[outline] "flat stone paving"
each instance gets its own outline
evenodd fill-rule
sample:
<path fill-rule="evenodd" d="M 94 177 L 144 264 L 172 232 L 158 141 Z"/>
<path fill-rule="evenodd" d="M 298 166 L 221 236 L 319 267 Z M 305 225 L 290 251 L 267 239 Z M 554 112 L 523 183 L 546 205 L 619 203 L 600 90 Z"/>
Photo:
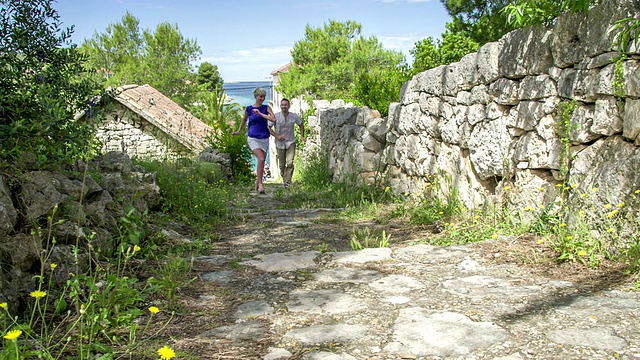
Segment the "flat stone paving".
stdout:
<path fill-rule="evenodd" d="M 640 297 L 638 293 L 619 291 L 588 292 L 575 283 L 536 277 L 516 265 L 484 265 L 481 256 L 473 246 L 438 247 L 421 244 L 394 249 L 382 248 L 326 253 L 318 251 L 292 251 L 276 253 L 262 253 L 240 262 L 240 268 L 249 267 L 258 271 L 260 275 L 248 279 L 229 269 L 206 274 L 201 279 L 219 282 L 252 299 L 237 306 L 235 324 L 211 329 L 199 336 L 209 339 L 241 340 L 271 338 L 276 339 L 261 360 L 290 359 L 321 360 L 356 359 L 617 359 L 640 360 Z M 249 216 L 263 220 L 269 216 L 276 226 L 298 226 L 302 220 L 306 226 L 315 226 L 310 219 L 318 212 L 308 211 L 301 215 L 296 211 L 277 210 L 267 214 L 256 213 Z M 225 262 L 225 257 L 208 257 L 195 260 Z"/>

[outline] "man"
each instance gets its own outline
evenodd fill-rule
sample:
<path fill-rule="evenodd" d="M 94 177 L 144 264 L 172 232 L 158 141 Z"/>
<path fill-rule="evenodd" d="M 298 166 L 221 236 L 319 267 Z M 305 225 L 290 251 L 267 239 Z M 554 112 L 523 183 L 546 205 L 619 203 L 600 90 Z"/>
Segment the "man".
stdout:
<path fill-rule="evenodd" d="M 280 173 L 283 180 L 284 187 L 290 186 L 294 168 L 294 161 L 296 146 L 296 139 L 294 131 L 294 123 L 299 126 L 301 142 L 305 142 L 303 122 L 297 114 L 289 112 L 290 106 L 290 101 L 286 98 L 281 100 L 280 106 L 281 112 L 275 113 L 275 123 L 270 121 L 269 125 L 273 130 L 273 134 L 276 140 L 275 142 L 277 153 L 277 161 Z"/>

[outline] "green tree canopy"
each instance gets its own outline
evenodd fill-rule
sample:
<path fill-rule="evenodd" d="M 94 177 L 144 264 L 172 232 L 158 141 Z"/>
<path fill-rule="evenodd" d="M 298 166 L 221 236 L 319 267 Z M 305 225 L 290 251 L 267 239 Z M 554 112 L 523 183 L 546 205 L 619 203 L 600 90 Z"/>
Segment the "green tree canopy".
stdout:
<path fill-rule="evenodd" d="M 164 22 L 159 24 L 153 32 L 147 29 L 141 30 L 139 26 L 139 20 L 127 11 L 119 23 L 108 25 L 104 33 L 95 33 L 93 37 L 82 44 L 81 49 L 89 58 L 89 66 L 96 71 L 104 75 L 106 85 L 115 87 L 128 84 L 149 84 L 182 105 L 186 105 L 192 102 L 197 91 L 193 85 L 197 79 L 190 63 L 200 58 L 201 50 L 196 41 L 184 38 L 177 26 Z"/>
<path fill-rule="evenodd" d="M 340 22 L 331 20 L 321 28 L 306 27 L 304 38 L 296 42 L 292 51 L 293 64 L 286 73 L 282 74 L 278 90 L 288 97 L 307 96 L 317 99 L 342 99 L 377 109 L 383 114 L 387 114 L 389 102 L 397 100 L 402 83 L 407 79 L 405 60 L 401 53 L 384 49 L 376 37 L 365 38 L 361 34 L 361 25 L 353 21 Z"/>
<path fill-rule="evenodd" d="M 443 39 L 434 41 L 433 37 L 429 37 L 416 42 L 414 46 L 410 51 L 414 58 L 412 70 L 414 74 L 442 65 L 444 65 L 459 61 L 464 55 L 477 51 L 480 45 L 463 33 L 456 33 L 452 31 L 447 31 L 442 35 Z"/>
<path fill-rule="evenodd" d="M 224 82 L 218 70 L 217 66 L 205 61 L 199 65 L 196 80 L 197 84 L 202 86 L 208 91 L 213 91 L 222 88 Z"/>
<path fill-rule="evenodd" d="M 452 18 L 451 22 L 447 24 L 447 27 L 452 34 L 467 36 L 474 42 L 480 45 L 493 41 L 496 41 L 502 36 L 516 27 L 507 23 L 507 15 L 501 11 L 505 6 L 512 2 L 507 0 L 440 0 Z"/>
<path fill-rule="evenodd" d="M 74 114 L 80 110 L 92 110 L 90 99 L 97 95 L 97 85 L 92 83 L 83 65 L 85 59 L 69 41 L 73 28 L 62 29 L 59 17 L 50 0 L 1 0 L 0 24 L 0 157 L 16 156 L 20 151 L 35 152 L 41 162 L 53 160 L 71 160 L 87 153 L 93 138 L 92 127 L 90 123 L 74 121 Z"/>

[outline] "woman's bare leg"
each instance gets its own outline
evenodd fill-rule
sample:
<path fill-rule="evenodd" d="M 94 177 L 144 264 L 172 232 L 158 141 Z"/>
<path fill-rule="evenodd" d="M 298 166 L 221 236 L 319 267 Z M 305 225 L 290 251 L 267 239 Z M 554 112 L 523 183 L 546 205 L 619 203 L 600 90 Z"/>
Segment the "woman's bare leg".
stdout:
<path fill-rule="evenodd" d="M 254 156 L 256 156 L 257 160 L 257 177 L 256 181 L 257 189 L 259 192 L 263 192 L 264 190 L 263 182 L 264 166 L 266 158 L 266 154 L 263 150 L 259 149 L 254 149 L 253 152 Z"/>

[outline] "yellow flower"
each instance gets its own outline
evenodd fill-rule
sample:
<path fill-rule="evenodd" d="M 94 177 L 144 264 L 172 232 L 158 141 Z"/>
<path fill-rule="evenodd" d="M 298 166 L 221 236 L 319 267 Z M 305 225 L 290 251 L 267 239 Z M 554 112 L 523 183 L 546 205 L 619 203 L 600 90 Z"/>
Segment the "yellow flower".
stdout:
<path fill-rule="evenodd" d="M 582 193 L 581 196 L 581 197 L 585 197 L 588 195 L 586 193 Z"/>
<path fill-rule="evenodd" d="M 578 252 L 578 256 L 585 256 L 587 252 L 584 250 L 582 250 Z"/>
<path fill-rule="evenodd" d="M 390 191 L 390 187 L 389 186 L 385 187 L 384 193 L 385 191 L 385 193 Z"/>
<path fill-rule="evenodd" d="M 617 207 L 623 207 L 624 205 L 624 203 L 619 203 L 618 202 Z"/>
<path fill-rule="evenodd" d="M 165 345 L 165 346 L 157 350 L 157 352 L 160 356 L 162 360 L 167 360 L 171 359 L 175 357 L 175 353 L 174 350 L 169 347 Z"/>
<path fill-rule="evenodd" d="M 605 209 L 609 209 L 613 207 L 613 205 L 611 204 L 605 204 L 604 207 Z"/>
<path fill-rule="evenodd" d="M 46 296 L 46 292 L 39 290 L 35 290 L 30 293 L 30 296 L 36 299 L 42 298 Z"/>
<path fill-rule="evenodd" d="M 613 228 L 609 228 L 606 230 L 608 233 L 612 233 L 613 232 Z"/>
<path fill-rule="evenodd" d="M 4 339 L 9 340 L 16 340 L 22 333 L 22 331 L 20 330 L 11 330 L 4 335 Z"/>
<path fill-rule="evenodd" d="M 540 205 L 539 208 L 541 209 L 545 209 L 545 205 Z"/>
<path fill-rule="evenodd" d="M 496 239 L 498 236 L 499 235 L 495 233 L 492 235 L 492 239 Z"/>
<path fill-rule="evenodd" d="M 140 246 L 136 245 L 134 245 L 133 250 L 135 252 L 136 252 L 141 250 Z"/>
<path fill-rule="evenodd" d="M 0 304 L 0 308 L 5 309 L 5 311 L 8 307 L 8 304 L 5 302 L 1 303 Z"/>
<path fill-rule="evenodd" d="M 153 314 L 156 314 L 160 311 L 158 307 L 152 306 L 147 309 Z"/>
<path fill-rule="evenodd" d="M 640 194 L 640 189 L 637 190 L 636 189 L 634 193 L 636 194 Z"/>
<path fill-rule="evenodd" d="M 539 239 L 537 242 L 537 244 L 542 244 L 544 241 L 544 239 Z"/>
<path fill-rule="evenodd" d="M 561 187 L 564 185 L 561 184 L 557 184 L 556 187 Z"/>
<path fill-rule="evenodd" d="M 505 191 L 509 191 L 511 188 L 511 186 L 505 186 L 504 189 Z"/>
<path fill-rule="evenodd" d="M 562 227 L 566 227 L 566 223 L 562 223 L 558 226 Z"/>
<path fill-rule="evenodd" d="M 544 191 L 544 187 L 540 187 L 539 190 L 540 191 Z"/>
<path fill-rule="evenodd" d="M 568 190 L 572 188 L 569 186 L 565 186 L 563 190 Z"/>
<path fill-rule="evenodd" d="M 592 192 L 597 192 L 598 190 L 597 186 L 596 188 L 595 186 L 592 190 Z"/>
<path fill-rule="evenodd" d="M 617 212 L 617 210 L 615 210 L 611 211 L 608 215 L 607 213 L 607 218 L 612 218 Z"/>
<path fill-rule="evenodd" d="M 55 263 L 51 263 L 50 266 L 51 270 L 54 270 L 58 265 Z"/>
<path fill-rule="evenodd" d="M 576 184 L 572 184 L 571 187 L 572 188 L 574 189 L 578 186 Z"/>
<path fill-rule="evenodd" d="M 569 235 L 567 236 L 566 237 L 567 240 L 571 240 L 574 238 L 570 235 Z"/>

